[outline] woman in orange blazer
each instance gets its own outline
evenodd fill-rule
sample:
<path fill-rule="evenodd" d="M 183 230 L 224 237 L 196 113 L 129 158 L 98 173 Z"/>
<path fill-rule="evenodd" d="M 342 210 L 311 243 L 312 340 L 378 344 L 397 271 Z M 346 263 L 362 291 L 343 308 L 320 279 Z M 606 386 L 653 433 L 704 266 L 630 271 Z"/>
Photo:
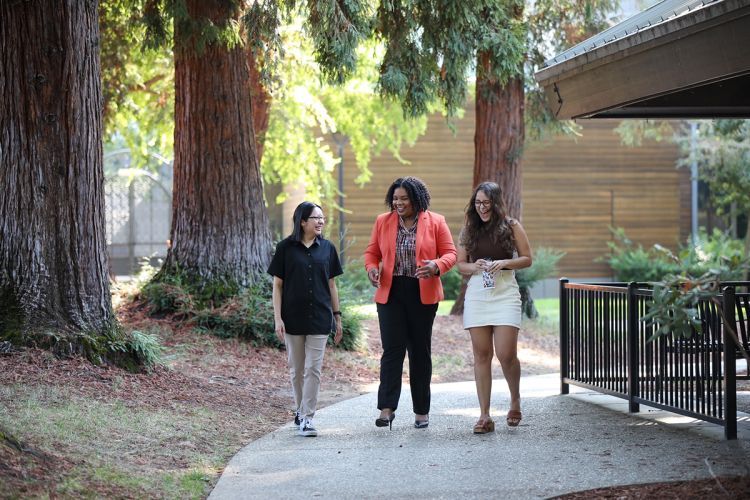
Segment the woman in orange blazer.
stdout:
<path fill-rule="evenodd" d="M 428 211 L 430 199 L 429 191 L 422 181 L 413 177 L 395 179 L 388 191 L 384 202 L 390 211 L 377 217 L 364 257 L 369 280 L 377 289 L 375 293 L 383 351 L 381 359 L 378 408 L 381 412 L 375 423 L 378 427 L 392 426 L 401 391 L 403 363 L 407 352 L 409 357 L 411 391 L 416 428 L 426 428 L 429 424 L 431 365 L 431 342 L 432 326 L 439 302 L 444 296 L 439 276 L 449 270 L 456 262 L 456 251 L 450 231 L 442 215 Z"/>

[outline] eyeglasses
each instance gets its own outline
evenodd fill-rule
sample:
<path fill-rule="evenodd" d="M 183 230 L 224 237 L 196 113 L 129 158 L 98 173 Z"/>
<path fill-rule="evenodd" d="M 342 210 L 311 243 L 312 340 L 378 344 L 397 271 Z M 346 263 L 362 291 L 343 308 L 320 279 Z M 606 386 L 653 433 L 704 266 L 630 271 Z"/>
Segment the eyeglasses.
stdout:
<path fill-rule="evenodd" d="M 482 200 L 484 201 L 476 200 L 475 199 L 474 205 L 477 207 L 489 208 L 493 205 L 492 201 L 488 200 Z"/>
<path fill-rule="evenodd" d="M 313 219 L 320 222 L 324 223 L 326 222 L 326 218 L 323 216 L 309 216 L 308 219 Z"/>

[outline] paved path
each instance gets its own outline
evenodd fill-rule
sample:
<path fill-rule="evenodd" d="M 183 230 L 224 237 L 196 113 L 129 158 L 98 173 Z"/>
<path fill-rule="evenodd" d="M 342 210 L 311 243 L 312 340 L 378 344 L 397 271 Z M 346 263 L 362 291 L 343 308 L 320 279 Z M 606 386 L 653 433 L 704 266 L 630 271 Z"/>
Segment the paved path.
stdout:
<path fill-rule="evenodd" d="M 494 435 L 473 435 L 471 431 L 478 414 L 474 382 L 433 384 L 431 424 L 428 429 L 414 429 L 408 387 L 403 394 L 392 431 L 374 427 L 376 395 L 371 393 L 321 409 L 314 420 L 320 435 L 316 438 L 300 438 L 291 423 L 246 446 L 231 461 L 210 496 L 211 500 L 243 498 L 542 498 L 604 486 L 711 477 L 712 472 L 717 475 L 747 474 L 750 466 L 750 416 L 745 415 L 739 425 L 740 440 L 727 442 L 722 439 L 722 428 L 642 406 L 638 416 L 628 415 L 626 401 L 574 388 L 570 396 L 560 396 L 558 374 L 522 378 L 521 387 L 524 420 L 517 429 L 507 428 L 504 417 L 509 402 L 506 383 L 500 379 L 493 384 L 492 406 L 497 425 Z"/>

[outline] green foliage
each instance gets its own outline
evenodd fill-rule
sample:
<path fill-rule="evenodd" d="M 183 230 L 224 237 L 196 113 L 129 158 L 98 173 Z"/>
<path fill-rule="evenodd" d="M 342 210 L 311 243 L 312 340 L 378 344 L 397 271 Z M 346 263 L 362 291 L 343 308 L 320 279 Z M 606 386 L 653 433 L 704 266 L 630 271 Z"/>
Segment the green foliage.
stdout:
<path fill-rule="evenodd" d="M 750 265 L 750 257 L 745 252 L 742 242 L 732 238 L 716 229 L 710 236 L 702 230 L 694 244 L 689 241 L 675 254 L 659 244 L 645 250 L 640 244 L 636 245 L 628 238 L 622 228 L 611 228 L 616 241 L 608 243 L 611 253 L 605 260 L 613 269 L 616 281 L 631 282 L 659 282 L 671 275 L 686 273 L 691 276 L 701 276 L 707 273 L 713 273 L 723 280 L 741 280 Z"/>
<path fill-rule="evenodd" d="M 671 333 L 679 337 L 690 338 L 694 332 L 701 332 L 701 322 L 697 306 L 701 300 L 711 299 L 717 294 L 718 282 L 710 273 L 697 278 L 685 274 L 679 275 L 673 274 L 654 284 L 653 295 L 653 301 L 649 304 L 648 313 L 641 318 L 648 325 L 657 327 L 650 340 Z"/>
<path fill-rule="evenodd" d="M 532 265 L 528 268 L 517 271 L 516 278 L 519 287 L 524 287 L 531 288 L 538 282 L 553 276 L 557 274 L 557 265 L 566 253 L 546 247 L 539 247 L 534 249 Z"/>
<path fill-rule="evenodd" d="M 270 280 L 260 282 L 232 297 L 215 307 L 207 307 L 196 310 L 193 319 L 197 331 L 210 333 L 223 338 L 237 338 L 247 341 L 256 346 L 270 346 L 277 347 L 281 346 L 274 329 L 274 319 L 271 295 L 272 291 Z"/>
<path fill-rule="evenodd" d="M 314 52 L 316 62 L 320 66 L 323 77 L 331 83 L 341 84 L 354 73 L 357 65 L 356 47 L 370 35 L 370 15 L 368 2 L 352 0 L 334 2 L 326 1 L 308 1 L 309 13 L 307 17 L 306 28 L 315 46 Z"/>
<path fill-rule="evenodd" d="M 624 144 L 638 146 L 646 139 L 659 141 L 669 139 L 677 143 L 682 151 L 677 166 L 688 167 L 695 163 L 698 168 L 698 178 L 708 186 L 711 203 L 719 214 L 730 214 L 734 212 L 750 218 L 750 120 L 725 119 L 727 120 L 704 120 L 687 123 L 640 121 L 624 121 L 616 130 Z M 745 251 L 750 253 L 750 231 L 745 232 Z"/>
<path fill-rule="evenodd" d="M 537 0 L 528 5 L 525 25 L 528 29 L 527 40 L 527 61 L 525 67 L 525 89 L 526 93 L 525 112 L 525 127 L 527 139 L 540 140 L 555 134 L 580 135 L 580 127 L 571 120 L 557 120 L 555 116 L 558 110 L 549 108 L 544 92 L 538 85 L 533 75 L 542 68 L 545 60 L 603 30 L 615 23 L 613 15 L 618 9 L 619 0 L 589 0 L 584 2 L 577 0 Z"/>
<path fill-rule="evenodd" d="M 682 267 L 687 269 L 688 273 L 694 276 L 700 276 L 710 273 L 716 275 L 721 281 L 744 280 L 745 274 L 750 267 L 750 256 L 745 251 L 742 241 L 733 238 L 718 229 L 714 229 L 713 233 L 709 235 L 702 229 L 694 245 L 689 243 L 681 248 L 678 257 Z"/>
<path fill-rule="evenodd" d="M 174 73 L 171 49 L 163 46 L 142 50 L 147 37 L 147 28 L 138 22 L 141 18 L 142 1 L 132 0 L 108 0 L 100 3 L 101 60 L 104 104 L 105 152 L 125 148 L 131 152 L 131 167 L 144 168 L 155 170 L 164 160 L 154 162 L 153 153 L 160 153 L 167 157 L 172 157 L 174 119 Z"/>
<path fill-rule="evenodd" d="M 129 347 L 141 363 L 146 369 L 150 369 L 155 366 L 163 364 L 163 347 L 160 343 L 158 336 L 153 333 L 149 333 L 135 330 L 130 333 Z"/>
<path fill-rule="evenodd" d="M 361 63 L 344 86 L 326 85 L 320 68 L 311 58 L 312 44 L 301 35 L 301 27 L 298 22 L 279 29 L 286 55 L 277 68 L 278 84 L 270 88 L 272 102 L 261 167 L 261 172 L 266 183 L 279 183 L 283 185 L 299 183 L 305 186 L 307 199 L 314 201 L 332 200 L 336 198 L 336 180 L 332 174 L 339 163 L 338 152 L 331 149 L 333 135 L 349 145 L 354 155 L 358 172 L 357 182 L 361 185 L 368 181 L 372 174 L 368 167 L 371 158 L 386 150 L 405 163 L 399 152 L 403 143 L 413 145 L 426 130 L 426 118 L 405 120 L 397 104 L 384 101 L 373 92 L 377 75 L 374 68 L 374 61 L 383 49 L 374 43 L 363 44 L 356 53 Z M 287 194 L 283 193 L 275 202 L 281 202 Z"/>
<path fill-rule="evenodd" d="M 698 163 L 699 178 L 708 185 L 713 203 L 721 213 L 729 213 L 732 207 L 744 214 L 750 215 L 750 120 L 714 120 L 697 122 L 697 132 L 695 140 L 691 142 L 690 134 L 685 130 L 677 139 L 683 154 L 679 162 L 679 166 L 689 166 L 693 160 Z"/>
<path fill-rule="evenodd" d="M 623 228 L 610 228 L 616 241 L 607 242 L 611 252 L 604 260 L 610 265 L 617 281 L 630 282 L 651 282 L 658 281 L 667 275 L 677 272 L 677 265 L 663 252 L 655 248 L 645 249 L 639 244 L 637 245 L 628 238 Z"/>
<path fill-rule="evenodd" d="M 146 284 L 141 289 L 141 294 L 149 308 L 149 314 L 154 315 L 158 315 L 178 313 L 183 314 L 189 314 L 195 307 L 193 299 L 188 286 L 179 274 L 172 274 Z"/>
<path fill-rule="evenodd" d="M 349 261 L 345 267 L 342 275 L 336 278 L 337 286 L 341 303 L 354 305 L 368 303 L 372 301 L 373 293 L 373 288 L 368 278 L 363 262 L 359 259 Z"/>
<path fill-rule="evenodd" d="M 356 307 L 353 307 L 353 304 L 346 302 L 342 302 L 341 308 L 342 312 L 342 326 L 343 334 L 342 339 L 337 347 L 344 350 L 351 351 L 358 350 L 364 345 L 364 339 L 362 335 L 362 321 L 366 319 L 366 315 L 360 313 Z M 335 346 L 332 334 L 328 341 L 329 345 Z"/>
<path fill-rule="evenodd" d="M 520 13 L 523 9 L 521 1 L 500 2 L 479 0 L 475 1 L 457 2 L 447 1 L 401 4 L 394 2 L 381 2 L 378 8 L 375 30 L 387 47 L 381 65 L 379 87 L 382 94 L 399 100 L 406 116 L 421 116 L 429 110 L 431 101 L 441 100 L 449 116 L 454 116 L 463 105 L 467 92 L 468 77 L 473 68 L 478 72 L 488 71 L 487 77 L 502 83 L 522 73 L 526 47 L 525 41 L 526 31 Z M 475 68 L 478 52 L 484 53 L 490 63 L 487 67 Z"/>
<path fill-rule="evenodd" d="M 441 279 L 444 292 L 444 298 L 447 300 L 457 300 L 462 284 L 462 277 L 455 266 L 445 274 L 441 275 L 440 279 Z"/>
<path fill-rule="evenodd" d="M 161 315 L 172 314 L 175 322 L 193 325 L 196 331 L 215 335 L 222 338 L 237 338 L 248 342 L 255 346 L 282 347 L 276 335 L 272 302 L 272 288 L 270 279 L 260 280 L 248 288 L 240 290 L 236 285 L 226 280 L 218 280 L 211 282 L 194 279 L 179 270 L 174 270 L 168 274 L 158 274 L 142 287 L 140 297 L 148 307 L 150 315 Z M 356 349 L 360 342 L 362 318 L 346 299 L 342 299 L 342 314 L 344 337 L 338 347 L 345 349 Z"/>
<path fill-rule="evenodd" d="M 516 280 L 519 286 L 521 296 L 523 313 L 529 318 L 537 318 L 539 314 L 534 304 L 534 301 L 530 294 L 531 288 L 538 282 L 557 274 L 557 264 L 566 253 L 545 247 L 540 247 L 534 250 L 532 264 L 529 268 L 522 269 L 516 272 Z"/>

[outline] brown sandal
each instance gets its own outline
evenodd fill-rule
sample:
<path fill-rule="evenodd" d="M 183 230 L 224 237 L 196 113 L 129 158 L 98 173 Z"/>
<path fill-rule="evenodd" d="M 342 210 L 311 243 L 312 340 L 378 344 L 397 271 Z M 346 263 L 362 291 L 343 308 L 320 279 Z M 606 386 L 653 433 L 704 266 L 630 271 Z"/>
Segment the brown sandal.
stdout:
<path fill-rule="evenodd" d="M 509 427 L 515 427 L 519 425 L 522 419 L 522 415 L 521 411 L 517 410 L 509 410 L 506 417 L 506 422 Z"/>
<path fill-rule="evenodd" d="M 473 434 L 483 434 L 490 433 L 495 431 L 495 424 L 493 420 L 489 417 L 485 419 L 479 419 L 473 428 Z"/>

